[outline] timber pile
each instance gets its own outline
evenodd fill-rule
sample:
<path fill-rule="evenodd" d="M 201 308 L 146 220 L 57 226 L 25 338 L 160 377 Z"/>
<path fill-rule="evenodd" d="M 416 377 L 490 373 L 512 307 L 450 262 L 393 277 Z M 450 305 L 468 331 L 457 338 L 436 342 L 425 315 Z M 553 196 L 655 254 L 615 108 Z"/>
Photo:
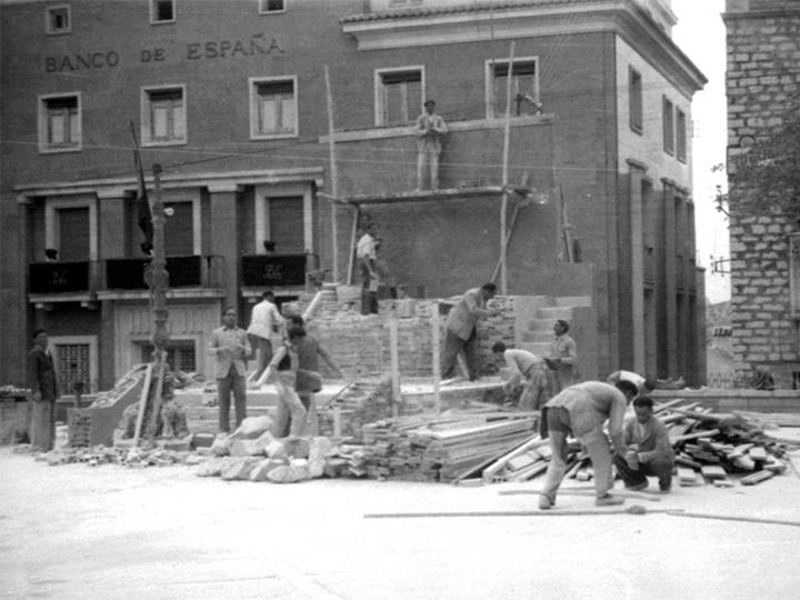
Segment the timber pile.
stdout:
<path fill-rule="evenodd" d="M 495 406 L 473 406 L 475 407 L 448 411 L 439 415 L 414 415 L 381 420 L 363 426 L 363 445 L 346 444 L 340 445 L 340 456 L 348 460 L 349 474 L 358 477 L 405 479 L 433 481 L 453 481 L 499 455 L 506 453 L 531 437 L 536 420 L 532 414 L 498 410 Z"/>
<path fill-rule="evenodd" d="M 788 467 L 787 448 L 785 443 L 776 441 L 764 434 L 764 422 L 776 416 L 757 413 L 735 412 L 730 414 L 716 413 L 698 407 L 697 402 L 679 407 L 672 402 L 657 409 L 657 416 L 667 425 L 678 471 L 678 483 L 683 486 L 701 485 L 707 481 L 719 487 L 729 487 L 733 485 L 728 475 L 740 476 L 739 482 L 743 485 L 755 485 L 785 471 Z M 787 424 L 800 423 L 797 415 L 782 415 L 781 420 Z"/>

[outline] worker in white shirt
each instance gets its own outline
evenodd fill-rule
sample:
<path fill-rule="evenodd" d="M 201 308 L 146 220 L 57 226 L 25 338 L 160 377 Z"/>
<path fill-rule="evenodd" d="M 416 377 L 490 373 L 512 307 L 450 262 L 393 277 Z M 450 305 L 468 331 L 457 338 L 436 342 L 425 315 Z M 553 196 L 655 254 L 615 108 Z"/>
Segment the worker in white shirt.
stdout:
<path fill-rule="evenodd" d="M 261 301 L 254 306 L 252 310 L 250 323 L 247 332 L 252 348 L 257 351 L 257 368 L 253 378 L 257 381 L 273 357 L 273 338 L 280 334 L 283 319 L 274 302 L 274 294 L 270 289 L 262 293 Z"/>
<path fill-rule="evenodd" d="M 543 358 L 525 350 L 509 348 L 501 341 L 497 341 L 492 347 L 492 351 L 495 356 L 504 360 L 510 374 L 509 378 L 504 384 L 503 389 L 507 394 L 513 392 L 515 388 L 522 386 L 522 393 L 519 399 L 518 408 L 525 411 L 539 410 L 549 399 L 546 366 Z"/>
<path fill-rule="evenodd" d="M 651 391 L 656 388 L 655 387 L 654 381 L 646 378 L 632 371 L 624 370 L 619 370 L 610 374 L 606 379 L 606 383 L 613 385 L 621 381 L 629 381 L 638 387 L 640 394 Z"/>
<path fill-rule="evenodd" d="M 360 270 L 362 287 L 361 304 L 361 315 L 378 314 L 378 287 L 379 279 L 377 267 L 377 252 L 376 241 L 372 234 L 372 224 L 361 225 L 361 235 L 357 243 L 356 252 Z"/>

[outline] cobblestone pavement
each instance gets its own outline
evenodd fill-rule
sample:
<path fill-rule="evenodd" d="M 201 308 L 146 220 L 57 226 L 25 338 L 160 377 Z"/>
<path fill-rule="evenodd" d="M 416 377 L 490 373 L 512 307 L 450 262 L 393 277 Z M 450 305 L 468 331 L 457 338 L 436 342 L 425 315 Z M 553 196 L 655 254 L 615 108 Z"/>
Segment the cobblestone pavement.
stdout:
<path fill-rule="evenodd" d="M 59 600 L 176 599 L 396 600 L 489 599 L 680 599 L 797 598 L 800 585 L 800 526 L 682 518 L 661 513 L 558 516 L 558 511 L 594 509 L 591 497 L 561 495 L 556 510 L 546 515 L 448 518 L 366 519 L 366 513 L 535 510 L 535 494 L 500 495 L 501 491 L 537 489 L 542 482 L 461 488 L 443 484 L 344 480 L 322 480 L 286 485 L 201 479 L 188 467 L 128 469 L 115 465 L 92 467 L 80 464 L 52 467 L 0 448 L 0 599 L 54 598 Z M 679 488 L 659 501 L 627 500 L 652 510 L 669 509 L 800 522 L 800 478 L 793 471 L 757 486 Z"/>

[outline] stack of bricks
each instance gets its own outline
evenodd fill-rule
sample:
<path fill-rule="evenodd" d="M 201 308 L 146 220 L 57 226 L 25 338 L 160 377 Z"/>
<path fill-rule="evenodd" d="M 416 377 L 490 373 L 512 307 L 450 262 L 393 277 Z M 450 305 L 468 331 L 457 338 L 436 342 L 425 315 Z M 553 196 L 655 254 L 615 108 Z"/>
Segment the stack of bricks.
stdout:
<path fill-rule="evenodd" d="M 754 142 L 764 139 L 772 128 L 782 124 L 790 101 L 800 94 L 800 5 L 782 0 L 729 0 L 725 16 L 728 54 L 727 69 L 728 121 L 729 133 L 728 160 L 731 184 L 730 199 L 731 217 L 730 221 L 733 347 L 739 381 L 749 382 L 757 366 L 765 366 L 775 374 L 779 388 L 792 387 L 791 374 L 800 371 L 800 356 L 797 348 L 795 326 L 789 318 L 792 308 L 791 296 L 792 260 L 787 235 L 797 231 L 797 224 L 775 209 L 769 214 L 749 214 L 740 205 L 748 191 L 736 186 L 735 158 L 745 153 Z"/>

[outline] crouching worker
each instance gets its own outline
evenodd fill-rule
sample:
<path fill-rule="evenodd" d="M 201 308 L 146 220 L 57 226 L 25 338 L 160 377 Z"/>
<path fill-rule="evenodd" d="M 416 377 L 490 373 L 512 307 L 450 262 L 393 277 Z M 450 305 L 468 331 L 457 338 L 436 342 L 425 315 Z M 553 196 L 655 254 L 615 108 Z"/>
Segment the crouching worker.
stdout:
<path fill-rule="evenodd" d="M 493 344 L 492 351 L 496 358 L 504 360 L 510 373 L 510 377 L 503 387 L 503 391 L 507 394 L 512 393 L 517 387 L 522 386 L 522 393 L 519 399 L 518 408 L 524 411 L 540 410 L 549 399 L 546 366 L 543 358 L 524 350 L 507 348 L 501 340 Z"/>
<path fill-rule="evenodd" d="M 274 435 L 279 436 L 285 431 L 287 420 L 290 424 L 288 428 L 290 436 L 303 436 L 306 430 L 307 412 L 296 390 L 298 362 L 297 346 L 306 333 L 303 329 L 295 328 L 290 328 L 285 342 L 279 347 L 266 369 L 267 381 L 274 384 L 278 393 L 278 404 Z"/>
<path fill-rule="evenodd" d="M 569 449 L 567 438 L 572 434 L 587 451 L 593 466 L 597 506 L 619 505 L 625 501 L 623 497 L 610 495 L 608 491 L 612 486 L 612 448 L 602 426 L 607 420 L 614 454 L 623 457 L 627 454 L 623 433 L 624 414 L 628 403 L 638 394 L 635 384 L 623 381 L 614 386 L 599 381 L 591 381 L 573 385 L 563 390 L 545 404 L 540 421 L 540 434 L 543 440 L 548 438 L 552 456 L 547 472 L 545 485 L 539 500 L 539 509 L 550 509 L 555 505 L 558 489 L 566 473 Z"/>
<path fill-rule="evenodd" d="M 629 449 L 624 456 L 614 456 L 614 464 L 628 490 L 641 490 L 648 487 L 647 476 L 654 476 L 658 478 L 660 490 L 664 493 L 669 493 L 671 486 L 674 457 L 667 429 L 663 422 L 653 416 L 653 400 L 648 396 L 640 396 L 633 401 L 635 418 L 629 418 L 624 424 L 624 440 Z"/>

